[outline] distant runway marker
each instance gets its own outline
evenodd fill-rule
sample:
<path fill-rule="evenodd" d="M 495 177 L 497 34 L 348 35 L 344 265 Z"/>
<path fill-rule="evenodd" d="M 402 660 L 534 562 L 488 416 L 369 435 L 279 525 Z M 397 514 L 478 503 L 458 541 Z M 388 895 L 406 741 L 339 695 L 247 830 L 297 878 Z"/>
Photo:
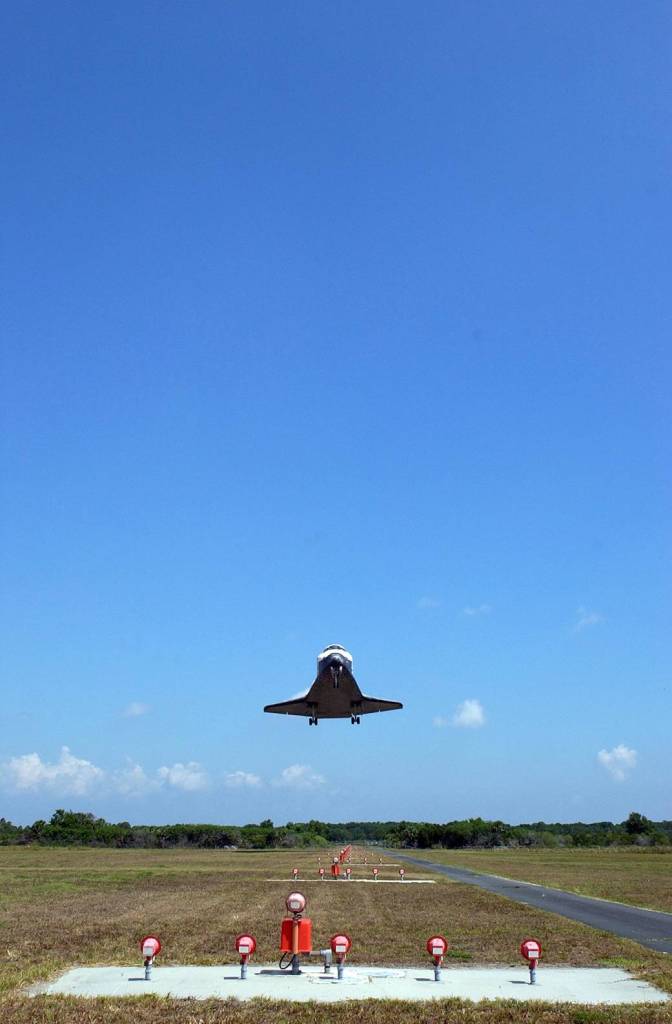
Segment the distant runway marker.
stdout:
<path fill-rule="evenodd" d="M 342 881 L 344 884 L 353 883 L 375 884 L 379 885 L 388 884 L 402 884 L 406 886 L 413 884 L 436 884 L 436 880 L 427 878 L 413 879 L 388 879 L 378 878 L 378 880 L 366 878 L 356 878 L 344 879 L 342 875 L 338 883 Z M 319 883 L 323 881 L 319 878 L 301 878 L 297 879 L 302 885 L 315 882 Z M 288 879 L 284 878 L 266 878 L 265 882 L 282 883 L 287 884 Z"/>

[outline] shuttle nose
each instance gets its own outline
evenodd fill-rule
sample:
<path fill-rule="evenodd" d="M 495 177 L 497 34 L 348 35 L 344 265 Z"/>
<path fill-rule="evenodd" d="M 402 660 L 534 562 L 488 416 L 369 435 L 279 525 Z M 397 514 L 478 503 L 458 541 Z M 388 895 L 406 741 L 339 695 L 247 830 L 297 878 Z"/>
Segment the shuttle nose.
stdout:
<path fill-rule="evenodd" d="M 317 661 L 318 674 L 327 666 L 332 666 L 347 667 L 350 672 L 352 669 L 353 659 L 349 652 L 343 647 L 337 644 L 333 644 L 324 648 L 318 656 Z"/>

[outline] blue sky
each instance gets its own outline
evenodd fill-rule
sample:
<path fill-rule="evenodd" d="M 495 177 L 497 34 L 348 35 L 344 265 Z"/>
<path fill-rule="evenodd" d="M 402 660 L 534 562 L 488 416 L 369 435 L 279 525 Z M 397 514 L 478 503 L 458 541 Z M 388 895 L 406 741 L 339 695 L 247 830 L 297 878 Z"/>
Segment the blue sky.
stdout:
<path fill-rule="evenodd" d="M 0 42 L 3 71 L 2 536 L 2 698 L 0 706 L 0 814 L 24 823 L 64 805 L 136 822 L 493 817 L 513 821 L 623 819 L 631 809 L 670 819 L 669 511 L 670 277 L 670 7 L 663 3 L 277 2 L 134 3 L 5 4 Z M 304 720 L 262 715 L 263 704 L 288 697 L 312 682 L 317 651 L 333 641 L 348 646 L 363 690 L 405 702 L 404 712 L 308 728 Z"/>

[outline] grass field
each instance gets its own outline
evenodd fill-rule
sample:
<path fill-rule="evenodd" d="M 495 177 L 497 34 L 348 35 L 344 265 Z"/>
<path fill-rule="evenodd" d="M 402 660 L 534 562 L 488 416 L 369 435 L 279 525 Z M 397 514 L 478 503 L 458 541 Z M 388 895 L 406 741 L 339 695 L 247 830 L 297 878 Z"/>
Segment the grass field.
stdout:
<path fill-rule="evenodd" d="M 0 1021 L 15 1024 L 181 1024 L 284 1021 L 324 1024 L 351 1021 L 399 1024 L 438 1021 L 464 1024 L 511 1021 L 568 1024 L 584 1022 L 672 1023 L 672 1010 L 658 1007 L 586 1008 L 498 1003 L 473 1005 L 449 999 L 433 1005 L 345 1003 L 341 1006 L 173 1001 L 167 1004 L 153 999 L 84 1001 L 50 997 L 31 1000 L 20 993 L 25 984 L 53 976 L 72 965 L 139 963 L 138 942 L 144 931 L 157 931 L 165 945 L 161 963 L 235 963 L 233 940 L 238 931 L 251 929 L 258 941 L 257 963 L 277 961 L 279 928 L 294 863 L 299 866 L 308 903 L 316 946 L 323 944 L 334 930 L 346 929 L 353 937 L 352 963 L 425 964 L 424 941 L 435 930 L 446 934 L 452 946 L 447 964 L 519 963 L 518 944 L 527 933 L 539 937 L 545 945 L 547 963 L 623 966 L 672 992 L 672 965 L 668 956 L 651 954 L 636 944 L 439 877 L 436 885 L 361 885 L 318 880 L 316 853 L 245 853 L 210 851 L 127 851 L 63 849 L 0 848 Z M 364 874 L 360 852 L 353 857 L 353 875 Z M 383 865 L 381 877 L 398 877 L 395 869 Z M 267 878 L 287 878 L 286 882 L 268 883 Z"/>
<path fill-rule="evenodd" d="M 550 886 L 590 896 L 619 901 L 646 908 L 672 912 L 672 848 L 640 849 L 636 848 L 614 849 L 592 849 L 546 850 L 532 849 L 473 851 L 418 851 L 417 855 L 423 859 Z"/>

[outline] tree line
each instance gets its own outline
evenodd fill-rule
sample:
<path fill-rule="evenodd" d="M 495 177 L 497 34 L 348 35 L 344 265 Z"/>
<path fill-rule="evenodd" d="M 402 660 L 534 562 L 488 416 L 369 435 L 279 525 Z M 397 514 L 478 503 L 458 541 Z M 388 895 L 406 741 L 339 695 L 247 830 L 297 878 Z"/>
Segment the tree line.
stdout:
<path fill-rule="evenodd" d="M 253 850 L 322 847 L 355 843 L 414 849 L 444 848 L 465 849 L 508 847 L 605 847 L 622 845 L 659 846 L 672 846 L 672 821 L 653 822 L 638 812 L 632 812 L 624 822 L 535 823 L 515 825 L 475 818 L 441 824 L 409 821 L 327 823 L 315 820 L 277 826 L 269 819 L 243 826 L 206 824 L 132 825 L 128 822 L 111 823 L 90 813 L 57 809 L 48 821 L 39 820 L 28 826 L 15 825 L 0 817 L 0 845 L 98 846 L 120 848 L 159 849 L 180 847 Z"/>

